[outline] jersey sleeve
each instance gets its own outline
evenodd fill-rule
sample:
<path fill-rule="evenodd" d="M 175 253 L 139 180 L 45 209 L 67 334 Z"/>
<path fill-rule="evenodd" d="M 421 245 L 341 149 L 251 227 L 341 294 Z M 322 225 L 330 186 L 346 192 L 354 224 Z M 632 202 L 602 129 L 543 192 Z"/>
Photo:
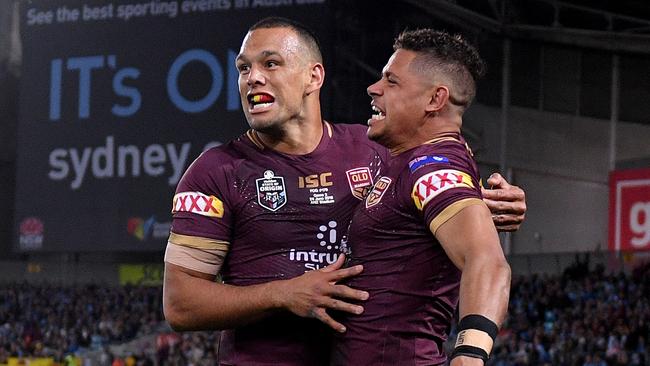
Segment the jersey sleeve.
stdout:
<path fill-rule="evenodd" d="M 483 204 L 480 188 L 480 179 L 476 165 L 464 146 L 458 143 L 447 143 L 440 146 L 435 145 L 421 151 L 419 156 L 413 157 L 409 163 L 411 198 L 415 206 L 421 213 L 426 223 L 434 234 L 439 227 L 465 207 L 475 204 Z"/>
<path fill-rule="evenodd" d="M 172 212 L 173 218 L 169 243 L 198 249 L 228 251 L 232 222 L 232 212 L 227 195 L 229 183 L 228 178 L 218 155 L 212 149 L 198 157 L 189 167 L 178 184 L 172 203 Z"/>

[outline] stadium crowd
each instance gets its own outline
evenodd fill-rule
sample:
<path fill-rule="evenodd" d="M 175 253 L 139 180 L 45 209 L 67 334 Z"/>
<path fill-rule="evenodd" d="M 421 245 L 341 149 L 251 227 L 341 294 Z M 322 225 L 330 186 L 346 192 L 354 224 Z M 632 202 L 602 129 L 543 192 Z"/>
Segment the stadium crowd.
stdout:
<path fill-rule="evenodd" d="M 598 366 L 626 365 L 631 366 L 648 365 L 650 361 L 650 349 L 647 344 L 650 333 L 650 266 L 640 267 L 631 274 L 605 274 L 603 266 L 591 271 L 583 264 L 578 264 L 559 276 L 531 276 L 515 278 L 512 282 L 508 321 L 499 334 L 489 364 L 498 366 L 517 365 L 553 365 Z"/>
<path fill-rule="evenodd" d="M 125 342 L 138 336 L 151 333 L 156 325 L 163 320 L 161 308 L 161 287 L 136 287 L 132 286 L 116 287 L 90 285 L 70 287 L 22 283 L 0 285 L 0 364 L 5 363 L 8 356 L 21 357 L 52 357 L 57 361 L 63 362 L 65 355 L 78 353 L 83 350 L 100 349 L 111 343 Z"/>
<path fill-rule="evenodd" d="M 602 266 L 591 271 L 578 265 L 557 276 L 520 276 L 513 279 L 508 320 L 497 338 L 489 365 L 502 366 L 537 365 L 601 366 L 624 365 L 637 366 L 650 364 L 650 348 L 647 343 L 650 336 L 650 265 L 639 268 L 631 274 L 606 274 Z M 153 334 L 163 318 L 161 308 L 161 288 L 132 286 L 112 287 L 93 285 L 67 287 L 25 284 L 0 285 L 0 364 L 6 363 L 7 357 L 49 356 L 62 363 L 66 355 L 94 349 L 101 350 L 104 365 L 213 365 L 218 349 L 218 332 L 158 333 L 151 350 L 144 350 L 123 359 L 113 356 L 107 350 L 109 344 L 123 343 L 140 336 Z"/>

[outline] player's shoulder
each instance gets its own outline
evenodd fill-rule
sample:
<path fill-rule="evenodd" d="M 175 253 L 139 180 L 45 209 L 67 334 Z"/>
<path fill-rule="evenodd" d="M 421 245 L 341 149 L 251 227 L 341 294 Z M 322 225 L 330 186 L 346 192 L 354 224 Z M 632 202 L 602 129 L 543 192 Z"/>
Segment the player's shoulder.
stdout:
<path fill-rule="evenodd" d="M 226 164 L 230 164 L 236 156 L 235 152 L 230 148 L 231 142 L 221 145 L 212 147 L 202 152 L 193 162 L 188 169 L 188 171 L 202 171 L 209 172 L 222 167 Z"/>
<path fill-rule="evenodd" d="M 354 144 L 350 146 L 355 146 L 361 148 L 366 148 L 381 152 L 386 151 L 386 148 L 371 140 L 367 136 L 367 126 L 359 124 L 335 123 L 327 123 L 331 126 L 333 139 L 341 143 L 348 144 Z"/>
<path fill-rule="evenodd" d="M 460 135 L 456 134 L 449 134 L 451 135 L 435 138 L 422 145 L 418 146 L 420 150 L 426 152 L 432 152 L 449 153 L 460 154 L 464 155 L 468 153 L 469 147 L 464 139 Z"/>
<path fill-rule="evenodd" d="M 327 125 L 331 126 L 333 132 L 333 136 L 345 136 L 345 137 L 359 140 L 363 139 L 367 140 L 366 133 L 367 127 L 359 124 L 337 123 L 331 123 L 327 122 Z"/>
<path fill-rule="evenodd" d="M 228 175 L 247 159 L 247 150 L 251 150 L 247 143 L 239 137 L 224 144 L 209 148 L 202 152 L 191 164 L 187 169 L 180 182 L 189 182 L 187 181 L 202 182 L 219 181 L 224 177 Z"/>
<path fill-rule="evenodd" d="M 247 158 L 247 155 L 250 155 L 248 150 L 251 150 L 250 145 L 245 139 L 246 137 L 242 135 L 226 143 L 206 149 L 197 157 L 192 166 L 196 165 L 198 167 L 205 168 L 212 171 L 235 165 Z"/>
<path fill-rule="evenodd" d="M 440 169 L 460 169 L 465 170 L 473 168 L 471 152 L 463 139 L 452 136 L 433 140 L 408 151 L 405 156 L 403 169 L 408 170 L 411 175 L 416 175 Z"/>

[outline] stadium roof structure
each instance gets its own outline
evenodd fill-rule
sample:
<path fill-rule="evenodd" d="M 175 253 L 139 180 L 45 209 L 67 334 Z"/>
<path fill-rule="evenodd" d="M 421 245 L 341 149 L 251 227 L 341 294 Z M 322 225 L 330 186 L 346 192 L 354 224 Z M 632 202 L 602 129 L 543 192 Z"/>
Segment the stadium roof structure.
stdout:
<path fill-rule="evenodd" d="M 542 0 L 402 0 L 405 2 L 422 9 L 432 16 L 446 21 L 462 29 L 475 33 L 486 31 L 517 39 L 527 39 L 573 46 L 591 48 L 616 52 L 625 52 L 650 54 L 650 7 L 645 0 L 621 0 L 616 2 L 592 0 L 572 0 L 568 1 Z"/>

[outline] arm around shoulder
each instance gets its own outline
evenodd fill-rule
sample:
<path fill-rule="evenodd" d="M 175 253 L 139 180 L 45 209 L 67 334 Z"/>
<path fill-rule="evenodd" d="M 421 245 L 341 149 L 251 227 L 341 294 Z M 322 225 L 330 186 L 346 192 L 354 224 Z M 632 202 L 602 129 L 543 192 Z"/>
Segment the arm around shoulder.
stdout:
<path fill-rule="evenodd" d="M 487 183 L 490 189 L 481 188 L 484 202 L 486 203 L 491 212 L 494 223 L 498 230 L 504 232 L 518 231 L 525 218 L 525 214 L 527 210 L 525 193 L 523 189 L 517 186 L 509 184 L 509 182 L 498 173 L 494 173 L 488 178 Z"/>

